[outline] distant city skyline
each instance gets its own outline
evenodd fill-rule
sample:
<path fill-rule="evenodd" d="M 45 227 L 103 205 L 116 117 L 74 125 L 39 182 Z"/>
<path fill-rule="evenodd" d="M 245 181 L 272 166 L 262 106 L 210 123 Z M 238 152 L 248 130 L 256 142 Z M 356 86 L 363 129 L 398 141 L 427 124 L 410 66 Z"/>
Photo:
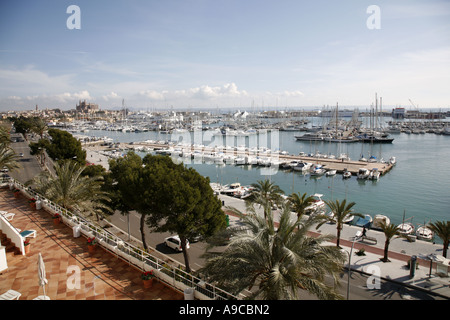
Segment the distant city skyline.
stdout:
<path fill-rule="evenodd" d="M 125 106 L 135 110 L 188 109 L 262 109 L 266 107 L 284 109 L 321 107 L 325 105 L 346 108 L 359 107 L 361 111 L 375 103 L 375 93 L 383 99 L 383 108 L 397 107 L 428 109 L 450 109 L 450 2 L 443 0 L 393 0 L 386 2 L 355 0 L 338 1 L 190 0 L 150 1 L 146 0 L 124 1 L 56 1 L 4 1 L 0 3 L 0 111 L 53 108 L 74 109 L 80 100 L 99 105 L 100 109 L 120 108 L 124 99 Z"/>

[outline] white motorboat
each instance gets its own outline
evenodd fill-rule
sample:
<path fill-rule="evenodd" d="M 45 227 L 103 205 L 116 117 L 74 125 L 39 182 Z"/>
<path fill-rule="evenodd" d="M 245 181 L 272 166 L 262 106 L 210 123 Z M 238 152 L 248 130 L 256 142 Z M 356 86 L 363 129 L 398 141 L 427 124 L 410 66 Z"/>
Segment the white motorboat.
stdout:
<path fill-rule="evenodd" d="M 395 165 L 396 163 L 396 157 L 392 156 L 389 160 L 389 162 L 391 165 Z"/>
<path fill-rule="evenodd" d="M 336 175 L 337 171 L 338 170 L 333 170 L 335 169 L 326 171 L 326 176 L 332 176 Z"/>
<path fill-rule="evenodd" d="M 378 214 L 379 215 L 375 215 L 373 219 L 372 228 L 375 229 L 381 230 L 381 226 L 383 222 L 384 223 L 387 225 L 391 224 L 390 223 L 390 218 L 384 215 Z"/>
<path fill-rule="evenodd" d="M 318 211 L 323 211 L 325 208 L 325 202 L 322 200 L 323 194 L 319 194 L 317 193 L 313 195 L 312 194 L 313 202 L 310 206 L 309 206 L 305 208 L 305 213 L 312 214 L 310 213 L 314 213 Z"/>
<path fill-rule="evenodd" d="M 247 163 L 246 158 L 244 157 L 237 157 L 235 160 L 235 164 L 238 165 L 246 165 Z"/>
<path fill-rule="evenodd" d="M 381 174 L 380 173 L 377 168 L 374 168 L 370 171 L 368 179 L 373 180 L 379 180 Z"/>
<path fill-rule="evenodd" d="M 352 175 L 352 173 L 345 168 L 343 172 L 343 179 L 347 179 L 351 177 Z"/>
<path fill-rule="evenodd" d="M 220 190 L 220 193 L 224 194 L 233 195 L 241 186 L 241 184 L 237 182 L 232 184 L 223 186 Z"/>
<path fill-rule="evenodd" d="M 318 165 L 314 166 L 310 173 L 312 177 L 313 176 L 320 176 L 324 175 L 326 171 L 323 167 L 322 165 Z"/>
<path fill-rule="evenodd" d="M 408 222 L 403 222 L 405 223 L 401 223 L 398 227 L 399 229 L 399 233 L 403 234 L 404 235 L 409 235 L 414 233 L 415 229 L 414 225 L 412 223 Z"/>
<path fill-rule="evenodd" d="M 307 172 L 309 170 L 310 170 L 312 164 L 311 163 L 303 162 L 298 162 L 296 165 L 292 166 L 292 169 L 296 171 Z"/>
<path fill-rule="evenodd" d="M 249 157 L 249 164 L 254 165 L 258 165 L 258 162 L 259 158 L 257 157 Z"/>
<path fill-rule="evenodd" d="M 364 168 L 360 168 L 357 175 L 357 179 L 367 179 L 369 177 L 370 171 L 368 169 Z"/>
<path fill-rule="evenodd" d="M 423 240 L 431 241 L 433 238 L 433 234 L 432 230 L 425 226 L 421 226 L 417 228 L 416 235 L 418 239 Z"/>
<path fill-rule="evenodd" d="M 302 161 L 293 160 L 293 161 L 283 163 L 281 166 L 282 169 L 292 169 L 292 167 L 296 165 Z"/>

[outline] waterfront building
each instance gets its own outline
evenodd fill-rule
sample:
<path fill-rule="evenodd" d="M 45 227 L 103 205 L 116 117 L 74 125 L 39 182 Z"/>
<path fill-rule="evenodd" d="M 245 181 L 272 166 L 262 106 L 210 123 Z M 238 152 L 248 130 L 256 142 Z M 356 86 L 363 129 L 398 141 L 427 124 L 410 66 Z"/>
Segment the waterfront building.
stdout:
<path fill-rule="evenodd" d="M 79 112 L 88 113 L 99 110 L 99 108 L 98 104 L 88 103 L 86 103 L 86 100 L 82 101 L 80 100 L 78 105 L 76 107 L 76 111 Z"/>
<path fill-rule="evenodd" d="M 395 119 L 404 119 L 405 117 L 405 108 L 394 108 L 392 111 L 392 118 Z"/>

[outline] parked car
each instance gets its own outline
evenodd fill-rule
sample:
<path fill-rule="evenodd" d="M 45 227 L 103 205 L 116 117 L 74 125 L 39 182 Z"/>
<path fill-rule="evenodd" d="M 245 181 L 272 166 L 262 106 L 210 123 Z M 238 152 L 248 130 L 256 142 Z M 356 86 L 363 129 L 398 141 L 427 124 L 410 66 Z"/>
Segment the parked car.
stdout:
<path fill-rule="evenodd" d="M 183 251 L 182 250 L 181 245 L 181 241 L 179 237 L 179 236 L 175 235 L 177 236 L 172 236 L 165 238 L 164 242 L 166 246 L 171 248 L 179 252 Z M 190 241 L 186 240 L 186 249 L 189 249 L 189 242 Z"/>

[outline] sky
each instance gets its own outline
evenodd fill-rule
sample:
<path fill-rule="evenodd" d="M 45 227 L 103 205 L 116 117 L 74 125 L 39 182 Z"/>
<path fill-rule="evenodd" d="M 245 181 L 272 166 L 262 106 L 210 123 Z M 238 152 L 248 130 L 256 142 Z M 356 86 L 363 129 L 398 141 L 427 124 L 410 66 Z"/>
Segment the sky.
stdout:
<path fill-rule="evenodd" d="M 139 110 L 209 108 L 262 109 L 269 106 L 282 109 L 333 106 L 368 108 L 375 103 L 375 95 L 381 97 L 384 107 L 429 108 L 450 108 L 450 0 L 345 0 L 339 1 L 269 0 L 94 0 L 48 0 L 44 1 L 2 0 L 0 4 L 0 111 L 53 108 L 74 109 L 79 100 L 96 103 L 103 109 L 121 108 L 123 102 L 126 107 Z M 67 9 L 72 5 L 79 7 L 79 13 Z"/>

